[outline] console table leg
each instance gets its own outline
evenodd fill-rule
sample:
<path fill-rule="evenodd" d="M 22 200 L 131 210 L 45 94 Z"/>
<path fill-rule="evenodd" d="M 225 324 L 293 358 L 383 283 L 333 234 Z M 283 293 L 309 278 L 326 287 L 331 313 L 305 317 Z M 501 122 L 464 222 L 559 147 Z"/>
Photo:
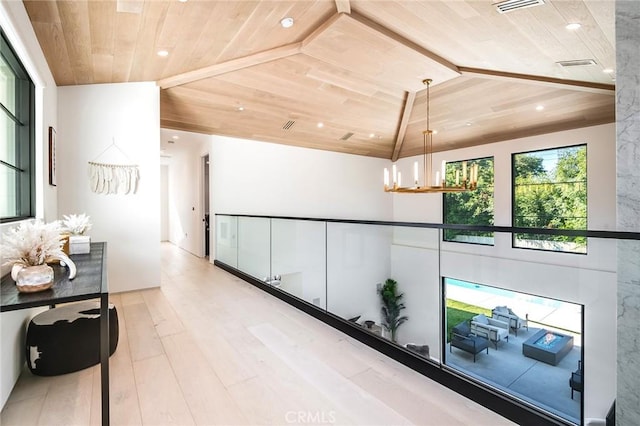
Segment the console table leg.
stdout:
<path fill-rule="evenodd" d="M 109 354 L 110 350 L 109 335 L 109 307 L 108 294 L 102 293 L 100 300 L 100 353 L 101 375 L 101 404 L 102 426 L 108 426 L 110 422 L 109 415 Z"/>

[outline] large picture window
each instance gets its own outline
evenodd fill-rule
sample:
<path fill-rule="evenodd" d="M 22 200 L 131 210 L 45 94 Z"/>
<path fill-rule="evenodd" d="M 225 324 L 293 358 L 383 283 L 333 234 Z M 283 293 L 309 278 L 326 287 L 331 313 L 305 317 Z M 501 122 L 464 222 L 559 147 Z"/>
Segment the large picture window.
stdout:
<path fill-rule="evenodd" d="M 587 180 L 586 145 L 581 145 L 524 153 L 514 154 L 512 160 L 514 185 L 513 190 L 513 223 L 515 227 L 548 228 L 574 230 L 585 230 L 587 226 Z M 586 237 L 579 237 L 531 234 L 514 234 L 514 247 L 577 253 L 586 253 L 587 249 Z"/>
<path fill-rule="evenodd" d="M 35 208 L 35 200 L 34 173 L 35 169 L 34 142 L 34 86 L 2 31 L 0 31 L 0 136 L 2 140 L 0 147 L 0 220 L 4 222 L 22 219 L 34 216 Z"/>
<path fill-rule="evenodd" d="M 445 340 L 444 364 L 460 372 L 572 423 L 579 424 L 582 416 L 583 338 L 583 306 L 575 303 L 451 278 L 443 278 Z"/>
<path fill-rule="evenodd" d="M 478 176 L 478 182 L 476 190 L 459 193 L 445 193 L 443 205 L 443 224 L 489 225 L 494 225 L 494 157 L 487 157 L 482 159 L 467 160 L 468 165 L 475 163 L 479 165 Z M 445 229 L 443 239 L 446 241 L 493 245 L 494 241 L 492 232 L 469 231 L 461 230 Z M 456 171 L 462 170 L 462 161 L 447 163 L 446 172 L 448 181 L 453 183 L 456 179 Z"/>

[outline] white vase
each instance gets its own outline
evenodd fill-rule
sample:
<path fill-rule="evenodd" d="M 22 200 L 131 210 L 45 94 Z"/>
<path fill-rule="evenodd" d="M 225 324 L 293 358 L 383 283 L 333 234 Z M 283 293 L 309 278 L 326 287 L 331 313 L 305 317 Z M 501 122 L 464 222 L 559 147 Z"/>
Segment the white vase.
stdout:
<path fill-rule="evenodd" d="M 14 272 L 14 270 L 17 269 L 16 278 L 15 279 L 17 288 L 21 292 L 29 293 L 47 290 L 53 285 L 54 277 L 54 272 L 52 268 L 46 264 L 43 265 L 29 266 L 18 265 L 21 267 L 16 268 L 16 264 L 12 269 L 12 277 Z"/>

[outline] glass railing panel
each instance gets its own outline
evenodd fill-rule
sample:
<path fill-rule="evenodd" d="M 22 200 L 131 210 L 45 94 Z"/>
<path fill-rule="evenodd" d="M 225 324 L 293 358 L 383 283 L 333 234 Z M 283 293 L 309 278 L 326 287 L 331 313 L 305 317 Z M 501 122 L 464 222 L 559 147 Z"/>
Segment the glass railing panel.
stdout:
<path fill-rule="evenodd" d="M 241 271 L 261 280 L 265 280 L 271 277 L 270 264 L 270 226 L 271 220 L 268 218 L 244 217 L 238 217 L 238 264 L 237 268 Z"/>
<path fill-rule="evenodd" d="M 272 238 L 271 242 L 272 276 L 271 284 L 288 293 L 326 310 L 326 266 L 325 222 L 298 220 L 272 219 Z"/>
<path fill-rule="evenodd" d="M 397 293 L 403 295 L 399 301 L 405 307 L 396 315 L 385 316 L 381 311 L 383 324 L 394 324 L 394 316 L 406 317 L 405 321 L 398 327 L 396 334 L 396 343 L 412 350 L 423 357 L 435 360 L 440 359 L 441 331 L 440 313 L 441 309 L 441 300 L 439 280 L 439 255 L 438 251 L 439 233 L 438 229 L 402 227 L 392 227 L 393 233 L 390 256 L 390 275 L 397 283 Z M 381 297 L 379 302 L 380 310 L 384 304 Z M 395 304 L 390 300 L 391 309 Z M 386 312 L 395 312 L 394 308 Z"/>
<path fill-rule="evenodd" d="M 215 237 L 216 239 L 215 254 L 216 259 L 232 267 L 237 267 L 238 253 L 237 227 L 238 217 L 232 216 L 216 215 L 216 230 Z"/>
<path fill-rule="evenodd" d="M 381 327 L 380 297 L 378 291 L 386 280 L 391 277 L 391 245 L 393 237 L 392 227 L 388 226 L 338 223 L 327 223 L 327 311 L 363 326 L 375 334 L 387 336 L 388 332 Z"/>

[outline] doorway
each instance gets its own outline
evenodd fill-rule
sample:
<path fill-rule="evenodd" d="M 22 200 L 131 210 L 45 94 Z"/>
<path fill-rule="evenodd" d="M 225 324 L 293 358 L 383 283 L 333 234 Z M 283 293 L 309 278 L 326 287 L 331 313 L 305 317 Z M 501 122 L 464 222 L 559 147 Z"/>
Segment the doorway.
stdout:
<path fill-rule="evenodd" d="M 208 154 L 202 157 L 203 167 L 203 198 L 204 214 L 203 219 L 204 227 L 204 255 L 207 259 L 210 255 L 210 201 L 209 190 L 210 186 L 209 184 L 210 180 L 209 175 L 209 156 Z"/>

